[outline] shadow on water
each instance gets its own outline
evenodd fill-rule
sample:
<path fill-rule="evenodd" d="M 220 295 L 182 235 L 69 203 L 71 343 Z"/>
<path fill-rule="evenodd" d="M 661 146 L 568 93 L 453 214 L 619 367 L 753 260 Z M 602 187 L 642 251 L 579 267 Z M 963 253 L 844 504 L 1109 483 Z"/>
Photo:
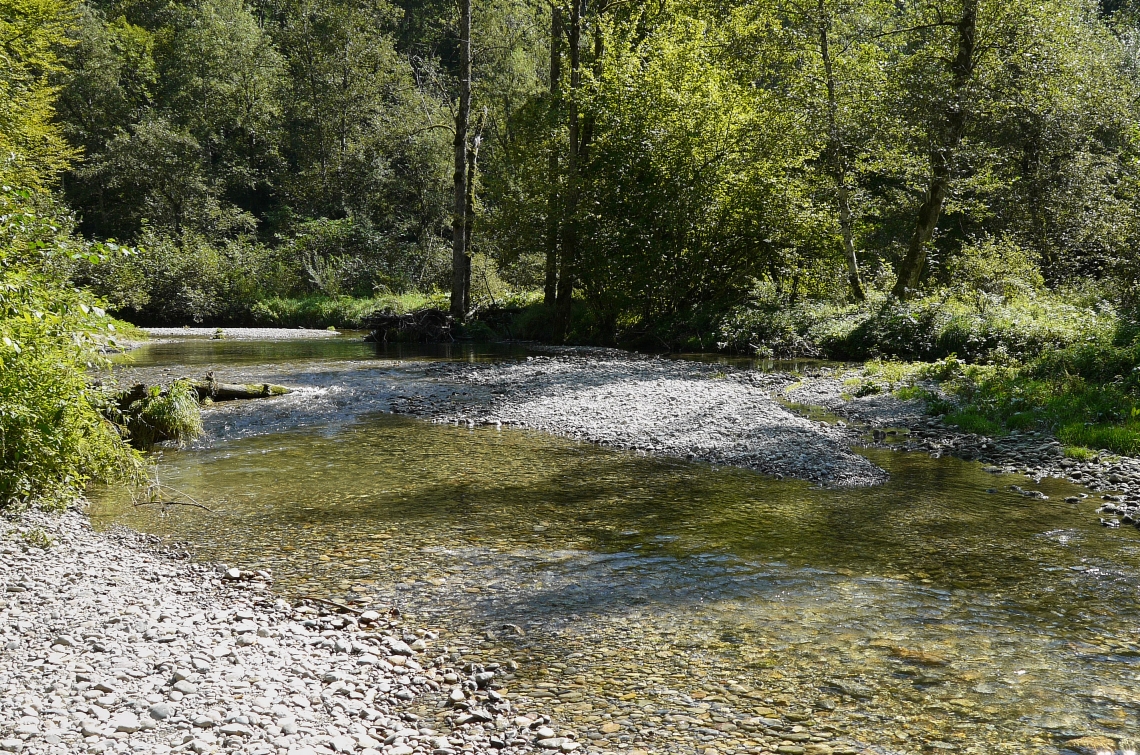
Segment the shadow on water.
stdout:
<path fill-rule="evenodd" d="M 888 451 L 867 452 L 892 478 L 882 487 L 835 490 L 767 478 L 749 471 L 618 452 L 524 431 L 451 427 L 372 412 L 345 423 L 297 427 L 297 414 L 283 411 L 276 425 L 251 438 L 219 428 L 206 448 L 165 452 L 158 465 L 160 478 L 217 511 L 135 509 L 111 490 L 91 510 L 99 526 L 117 522 L 191 543 L 198 557 L 274 570 L 280 591 L 396 605 L 446 629 L 453 642 L 530 659 L 519 672 L 538 680 L 543 667 L 614 646 L 625 653 L 626 669 L 583 671 L 597 710 L 619 709 L 624 694 L 648 695 L 656 678 L 670 690 L 746 684 L 775 700 L 785 695 L 810 705 L 834 699 L 841 731 L 858 741 L 890 745 L 953 741 L 966 752 L 1055 752 L 1064 736 L 1127 732 L 1140 712 L 1140 597 L 1137 592 L 1140 535 L 1097 527 L 1091 501 L 1074 506 L 1060 500 L 1077 489 L 1058 480 L 1040 483 L 1049 500 L 1027 499 L 1004 490 L 1026 479 L 989 476 L 978 464 Z M 526 640 L 487 639 L 507 622 L 527 628 Z M 277 345 L 304 364 L 280 370 L 315 370 L 289 346 Z M 394 369 L 384 381 L 411 379 Z M 465 358 L 495 357 L 470 351 Z"/>
<path fill-rule="evenodd" d="M 524 345 L 458 343 L 436 344 L 380 344 L 363 342 L 363 332 L 348 332 L 331 338 L 327 336 L 278 341 L 268 340 L 230 340 L 199 337 L 159 341 L 116 356 L 114 362 L 120 367 L 188 366 L 207 365 L 243 366 L 273 363 L 295 363 L 320 360 L 366 360 L 371 359 L 433 361 L 459 361 L 472 362 L 522 358 L 529 353 Z"/>

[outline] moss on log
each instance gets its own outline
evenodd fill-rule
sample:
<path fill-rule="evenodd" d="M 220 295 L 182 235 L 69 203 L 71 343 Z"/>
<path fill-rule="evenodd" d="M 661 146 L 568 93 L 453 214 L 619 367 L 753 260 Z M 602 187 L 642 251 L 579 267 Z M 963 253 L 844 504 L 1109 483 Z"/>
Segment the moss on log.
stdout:
<path fill-rule="evenodd" d="M 216 402 L 262 398 L 291 394 L 292 390 L 284 386 L 266 383 L 256 384 L 234 384 L 222 383 L 212 380 L 201 382 L 195 382 L 193 386 L 198 395 L 200 402 L 209 399 Z"/>

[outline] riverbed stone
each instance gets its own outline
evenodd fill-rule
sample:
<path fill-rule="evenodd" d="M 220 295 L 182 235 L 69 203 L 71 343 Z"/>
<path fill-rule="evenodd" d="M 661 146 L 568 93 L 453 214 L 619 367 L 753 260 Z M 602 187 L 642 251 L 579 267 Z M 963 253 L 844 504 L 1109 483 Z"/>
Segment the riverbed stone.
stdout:
<path fill-rule="evenodd" d="M 444 707 L 451 687 L 440 684 L 445 672 L 460 680 L 458 669 L 435 663 L 449 658 L 444 653 L 428 659 L 433 633 L 398 622 L 413 637 L 410 645 L 379 616 L 380 636 L 364 638 L 351 618 L 265 598 L 251 582 L 226 580 L 211 566 L 194 564 L 155 548 L 152 538 L 120 529 L 106 535 L 94 532 L 84 515 L 72 510 L 59 516 L 29 511 L 16 526 L 48 533 L 57 544 L 49 549 L 14 549 L 0 537 L 0 587 L 16 586 L 35 599 L 0 604 L 0 626 L 11 626 L 21 639 L 0 655 L 0 729 L 14 734 L 0 743 L 4 751 L 52 755 L 68 752 L 146 752 L 164 755 L 176 750 L 203 753 L 242 750 L 258 755 L 278 751 L 410 755 L 437 730 L 430 727 L 410 728 L 406 722 L 419 719 L 407 706 Z M 443 749 L 480 755 L 496 751 L 481 726 L 502 730 L 501 744 L 515 740 L 515 753 L 529 750 L 519 728 L 477 706 L 471 734 L 455 729 L 456 742 Z M 373 655 L 374 663 L 359 665 L 354 660 L 385 644 L 406 663 L 398 668 Z M 515 708 L 487 682 L 478 695 L 483 704 Z M 255 638 L 262 628 L 264 644 L 242 645 L 242 638 Z M 59 630 L 65 618 L 77 625 L 68 634 Z M 348 655 L 335 652 L 337 642 L 349 650 Z M 448 727 L 447 719 L 431 720 L 435 726 Z"/>

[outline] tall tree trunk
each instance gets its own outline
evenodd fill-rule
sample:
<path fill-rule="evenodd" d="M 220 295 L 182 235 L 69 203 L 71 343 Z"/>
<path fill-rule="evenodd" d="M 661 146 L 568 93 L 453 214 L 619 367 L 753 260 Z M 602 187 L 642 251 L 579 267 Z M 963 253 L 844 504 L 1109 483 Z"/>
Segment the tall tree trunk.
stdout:
<path fill-rule="evenodd" d="M 853 239 L 853 229 L 849 187 L 849 168 L 846 152 L 839 133 L 836 85 L 829 44 L 830 17 L 825 6 L 825 0 L 818 0 L 820 51 L 825 73 L 828 102 L 828 136 L 830 159 L 836 184 L 840 227 L 852 296 L 859 302 L 866 300 Z"/>
<path fill-rule="evenodd" d="M 464 299 L 463 306 L 465 312 L 470 310 L 471 277 L 472 261 L 472 240 L 475 217 L 475 205 L 477 180 L 477 162 L 482 139 L 482 129 L 486 118 L 481 118 L 474 138 L 470 140 L 470 144 L 467 154 L 467 169 L 465 211 L 464 258 Z"/>
<path fill-rule="evenodd" d="M 467 135 L 470 112 L 471 80 L 471 0 L 461 0 L 460 36 L 460 93 L 455 125 L 454 148 L 454 183 L 452 228 L 453 238 L 453 264 L 450 312 L 458 321 L 465 317 L 469 295 L 469 264 L 466 252 L 467 240 L 466 204 L 467 200 Z"/>
<path fill-rule="evenodd" d="M 558 186 L 559 156 L 558 149 L 552 144 L 549 158 L 548 175 L 548 205 L 544 301 L 547 306 L 555 306 L 557 292 L 559 237 Z M 562 28 L 561 9 L 552 3 L 551 18 L 550 57 L 550 121 L 552 125 L 557 124 L 561 78 L 561 44 Z"/>
<path fill-rule="evenodd" d="M 951 95 L 944 118 L 945 127 L 942 141 L 933 145 L 930 154 L 931 175 L 924 199 L 918 210 L 915 229 L 911 238 L 906 255 L 900 266 L 896 283 L 892 292 L 898 299 L 906 299 L 918 288 L 927 263 L 927 249 L 938 223 L 943 203 L 949 189 L 954 157 L 964 135 L 968 119 L 966 103 L 967 89 L 974 72 L 975 64 L 978 0 L 963 0 L 962 16 L 956 26 L 958 35 L 958 51 L 950 67 L 953 75 Z"/>
<path fill-rule="evenodd" d="M 565 340 L 570 323 L 573 291 L 579 244 L 578 229 L 578 207 L 580 187 L 580 132 L 578 95 L 581 85 L 581 0 L 571 0 L 569 39 L 571 92 L 568 104 L 569 149 L 567 167 L 566 197 L 564 207 L 563 237 L 560 253 L 554 324 L 554 336 L 556 341 Z"/>

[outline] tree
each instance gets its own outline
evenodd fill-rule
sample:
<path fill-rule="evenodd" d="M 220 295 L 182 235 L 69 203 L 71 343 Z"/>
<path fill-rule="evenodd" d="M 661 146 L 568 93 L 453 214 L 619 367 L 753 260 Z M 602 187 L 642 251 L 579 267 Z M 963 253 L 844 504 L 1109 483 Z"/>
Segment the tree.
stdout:
<path fill-rule="evenodd" d="M 579 201 L 583 179 L 583 161 L 585 145 L 581 138 L 581 122 L 580 118 L 582 79 L 581 44 L 583 0 L 571 0 L 571 7 L 568 33 L 570 77 L 570 90 L 567 106 L 568 138 L 566 194 L 563 204 L 562 235 L 558 271 L 553 334 L 556 341 L 564 341 L 569 327 L 579 252 Z"/>
<path fill-rule="evenodd" d="M 559 150 L 552 143 L 549 148 L 547 182 L 547 224 L 544 274 L 544 303 L 549 307 L 553 307 L 556 301 L 558 281 L 558 265 L 560 222 L 559 196 L 560 168 Z M 562 9 L 552 2 L 549 44 L 549 119 L 553 127 L 558 121 L 561 103 L 562 21 Z"/>
<path fill-rule="evenodd" d="M 915 226 L 906 254 L 899 266 L 897 279 L 892 294 L 900 299 L 906 299 L 918 288 L 926 267 L 927 248 L 935 231 L 950 184 L 956 155 L 966 131 L 970 115 L 969 88 L 973 81 L 978 51 L 978 0 L 962 0 L 960 15 L 955 25 L 957 52 L 948 66 L 951 75 L 950 86 L 943 96 L 943 114 L 932 135 L 929 155 L 930 171 L 927 187 L 917 213 Z"/>
<path fill-rule="evenodd" d="M 0 54 L 2 61 L 0 79 L 0 182 L 8 185 L 41 190 L 52 185 L 76 154 L 76 150 L 65 142 L 63 133 L 53 121 L 56 90 L 49 78 L 61 69 L 56 49 L 68 43 L 67 35 L 75 8 L 68 0 L 5 0 L 4 14 L 0 16 Z"/>
<path fill-rule="evenodd" d="M 450 309 L 452 316 L 459 320 L 464 319 L 469 306 L 470 258 L 467 253 L 468 245 L 467 181 L 468 131 L 471 101 L 472 56 L 471 35 L 471 0 L 460 0 L 459 46 L 460 50 L 459 91 L 455 119 L 454 149 L 453 208 L 452 228 L 453 240 L 452 279 Z"/>
<path fill-rule="evenodd" d="M 53 0 L 0 0 L 0 186 L 0 367 L 0 510 L 8 511 L 32 504 L 63 506 L 78 498 L 92 479 L 112 480 L 133 477 L 139 470 L 139 460 L 97 408 L 97 398 L 89 389 L 85 367 L 98 359 L 95 347 L 107 335 L 103 314 L 91 297 L 77 290 L 67 276 L 77 256 L 97 258 L 109 247 L 86 244 L 72 235 L 69 217 L 49 193 L 76 153 L 64 140 L 62 127 L 52 121 L 56 92 L 48 77 L 60 71 L 59 50 L 68 44 L 75 9 L 70 3 Z"/>
<path fill-rule="evenodd" d="M 830 44 L 832 21 L 824 0 L 818 0 L 817 8 L 818 18 L 819 54 L 823 64 L 827 99 L 827 128 L 828 138 L 827 155 L 836 185 L 836 198 L 839 215 L 839 221 L 852 296 L 859 301 L 864 301 L 866 297 L 860 275 L 858 260 L 854 245 L 854 236 L 850 194 L 850 169 L 847 149 L 840 134 L 837 85 Z"/>

